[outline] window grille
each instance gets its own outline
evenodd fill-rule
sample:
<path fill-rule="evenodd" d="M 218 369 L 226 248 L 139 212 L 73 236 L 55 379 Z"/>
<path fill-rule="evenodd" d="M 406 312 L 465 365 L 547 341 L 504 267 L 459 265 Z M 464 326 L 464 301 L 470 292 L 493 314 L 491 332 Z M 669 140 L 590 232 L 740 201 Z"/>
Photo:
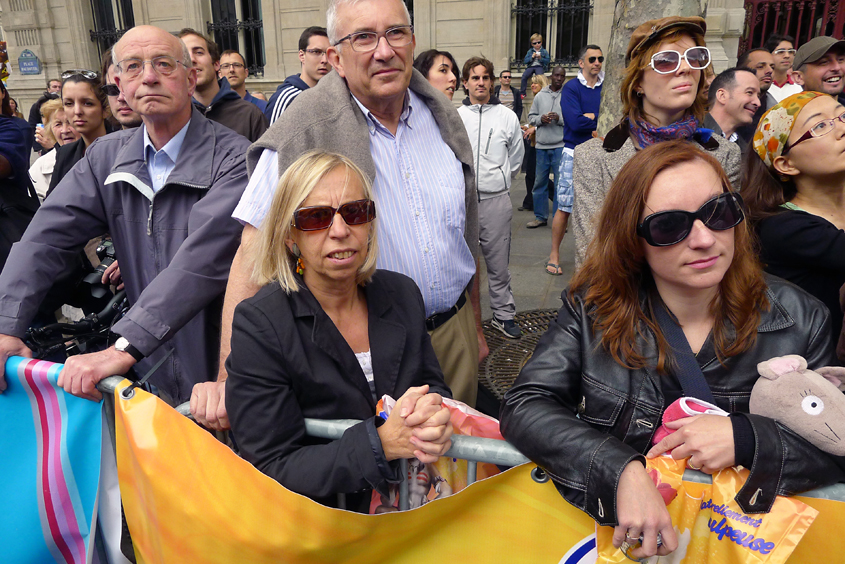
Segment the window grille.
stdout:
<path fill-rule="evenodd" d="M 213 39 L 218 46 L 221 52 L 229 49 L 238 51 L 244 56 L 247 68 L 250 76 L 263 76 L 265 63 L 265 55 L 263 33 L 263 25 L 260 0 L 212 0 L 212 22 L 207 22 L 207 32 L 213 35 Z"/>
<path fill-rule="evenodd" d="M 743 37 L 740 43 L 739 55 L 753 48 L 763 47 L 767 39 L 774 33 L 794 36 L 796 48 L 814 37 L 821 35 L 831 36 L 840 39 L 845 38 L 845 0 L 745 0 L 746 17 Z"/>
<path fill-rule="evenodd" d="M 97 43 L 99 57 L 108 49 L 129 29 L 135 26 L 133 9 L 131 0 L 91 0 L 91 7 L 94 21 L 95 29 L 88 31 L 91 41 Z"/>
<path fill-rule="evenodd" d="M 578 53 L 583 46 L 588 44 L 589 22 L 593 7 L 592 0 L 515 0 L 511 7 L 511 12 L 515 25 L 513 58 L 511 60 L 511 68 L 525 69 L 523 59 L 530 46 L 530 36 L 535 33 L 540 33 L 543 37 L 543 47 L 549 51 L 552 60 L 551 65 L 576 66 Z"/>

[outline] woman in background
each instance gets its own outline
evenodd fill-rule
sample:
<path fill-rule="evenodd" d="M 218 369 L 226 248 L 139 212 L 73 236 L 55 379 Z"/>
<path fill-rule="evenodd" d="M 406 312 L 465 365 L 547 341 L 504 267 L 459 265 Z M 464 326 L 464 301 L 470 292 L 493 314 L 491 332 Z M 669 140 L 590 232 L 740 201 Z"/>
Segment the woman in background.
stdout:
<path fill-rule="evenodd" d="M 100 73 L 88 70 L 70 70 L 62 73 L 61 98 L 65 113 L 80 136 L 77 141 L 64 145 L 57 150 L 56 163 L 47 194 L 49 195 L 72 167 L 83 157 L 88 146 L 95 140 L 111 131 L 106 119 L 110 116 L 107 96 L 102 87 L 103 82 Z"/>
<path fill-rule="evenodd" d="M 460 84 L 460 71 L 454 58 L 449 52 L 431 49 L 422 53 L 416 57 L 413 64 L 414 68 L 426 77 L 430 84 L 442 92 L 451 100 L 456 90 Z"/>
<path fill-rule="evenodd" d="M 40 111 L 44 127 L 36 127 L 35 142 L 50 149 L 35 161 L 28 171 L 40 200 L 44 199 L 48 190 L 55 166 L 57 151 L 52 149 L 78 140 L 80 136 L 72 126 L 67 118 L 60 100 L 49 100 L 41 106 Z"/>

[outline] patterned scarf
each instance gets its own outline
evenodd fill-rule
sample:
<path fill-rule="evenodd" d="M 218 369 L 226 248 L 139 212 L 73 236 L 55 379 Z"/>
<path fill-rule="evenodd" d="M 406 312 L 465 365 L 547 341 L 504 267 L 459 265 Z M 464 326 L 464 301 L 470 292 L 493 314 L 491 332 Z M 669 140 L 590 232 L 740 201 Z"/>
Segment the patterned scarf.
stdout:
<path fill-rule="evenodd" d="M 773 166 L 773 161 L 782 154 L 797 117 L 805 105 L 816 98 L 826 95 L 818 92 L 808 91 L 789 96 L 763 114 L 759 123 L 752 142 L 753 148 L 770 170 Z"/>
<path fill-rule="evenodd" d="M 641 148 L 645 148 L 658 142 L 676 139 L 688 139 L 692 137 L 698 127 L 698 123 L 695 117 L 691 115 L 681 120 L 673 123 L 667 126 L 658 127 L 644 120 L 639 121 L 635 124 L 629 121 L 629 126 L 631 133 Z"/>

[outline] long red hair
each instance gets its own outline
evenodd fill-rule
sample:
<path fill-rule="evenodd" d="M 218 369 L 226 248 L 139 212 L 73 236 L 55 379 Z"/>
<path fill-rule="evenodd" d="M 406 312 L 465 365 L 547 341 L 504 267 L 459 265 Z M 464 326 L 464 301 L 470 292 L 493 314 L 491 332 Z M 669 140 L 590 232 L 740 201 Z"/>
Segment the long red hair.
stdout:
<path fill-rule="evenodd" d="M 655 177 L 662 171 L 685 162 L 699 160 L 711 166 L 719 176 L 724 192 L 733 191 L 730 182 L 718 161 L 689 142 L 677 140 L 658 143 L 640 151 L 625 164 L 611 185 L 598 221 L 596 234 L 590 245 L 585 262 L 575 275 L 570 286 L 570 297 L 577 293 L 581 295 L 593 319 L 593 330 L 601 335 L 601 343 L 619 364 L 635 369 L 646 367 L 647 361 L 637 344 L 641 337 L 648 339 L 645 329 L 650 329 L 657 336 L 658 354 L 657 371 L 666 374 L 668 345 L 649 308 L 642 309 L 641 291 L 656 292 L 650 270 L 644 256 L 643 240 L 635 234 L 649 191 Z M 719 292 L 710 307 L 715 319 L 713 330 L 716 353 L 720 360 L 751 349 L 755 341 L 761 312 L 769 307 L 762 270 L 753 247 L 753 239 L 748 222 L 744 221 L 734 228 L 735 247 L 733 260 L 720 284 Z"/>

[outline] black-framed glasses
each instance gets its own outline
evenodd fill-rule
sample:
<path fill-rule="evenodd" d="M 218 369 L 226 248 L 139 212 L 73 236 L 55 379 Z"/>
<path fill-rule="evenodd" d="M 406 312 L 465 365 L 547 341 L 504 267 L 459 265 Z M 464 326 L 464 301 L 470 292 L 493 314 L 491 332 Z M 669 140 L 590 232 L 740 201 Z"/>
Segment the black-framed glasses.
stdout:
<path fill-rule="evenodd" d="M 101 89 L 105 92 L 106 96 L 115 97 L 119 96 L 120 91 L 117 85 L 113 84 L 102 84 Z"/>
<path fill-rule="evenodd" d="M 327 53 L 326 51 L 321 49 L 312 48 L 310 49 L 305 49 L 304 51 L 309 54 L 313 55 L 317 57 L 321 57 Z"/>
<path fill-rule="evenodd" d="M 832 119 L 823 120 L 814 125 L 797 140 L 793 144 L 786 143 L 780 156 L 785 156 L 791 148 L 807 139 L 821 137 L 831 132 L 835 127 L 835 123 L 837 120 L 845 124 L 845 112 L 840 115 Z"/>
<path fill-rule="evenodd" d="M 338 40 L 334 45 L 336 46 L 344 41 L 348 40 L 353 50 L 357 52 L 369 52 L 376 49 L 381 37 L 384 37 L 390 46 L 394 48 L 404 47 L 411 43 L 413 39 L 413 25 L 403 25 L 389 28 L 382 33 L 371 31 L 365 31 L 352 33 Z"/>
<path fill-rule="evenodd" d="M 345 203 L 337 208 L 329 206 L 316 206 L 300 208 L 294 212 L 292 226 L 301 231 L 314 231 L 326 229 L 332 226 L 335 215 L 339 214 L 348 226 L 362 225 L 372 221 L 376 218 L 375 204 L 372 200 L 364 199 Z"/>
<path fill-rule="evenodd" d="M 502 79 L 507 79 L 509 80 L 513 77 L 510 75 L 503 75 L 499 78 Z"/>
<path fill-rule="evenodd" d="M 534 41 L 530 44 L 535 45 L 539 45 L 543 43 L 540 41 Z"/>
<path fill-rule="evenodd" d="M 792 48 L 794 49 L 780 48 L 782 49 L 777 49 L 773 51 L 773 55 L 785 55 L 783 54 L 795 55 L 796 51 L 796 49 Z"/>
<path fill-rule="evenodd" d="M 72 77 L 77 76 L 81 76 L 88 80 L 98 80 L 100 76 L 99 72 L 83 69 L 69 69 L 71 70 L 64 71 L 61 75 L 61 79 L 64 81 Z"/>
<path fill-rule="evenodd" d="M 652 55 L 649 65 L 654 71 L 660 74 L 670 74 L 676 72 L 680 67 L 681 60 L 684 59 L 692 70 L 702 70 L 708 67 L 711 61 L 711 55 L 708 47 L 696 46 L 686 50 L 683 54 L 674 50 L 661 51 Z"/>
<path fill-rule="evenodd" d="M 161 76 L 170 76 L 175 72 L 179 63 L 187 68 L 186 64 L 173 57 L 166 55 L 162 55 L 149 60 L 144 60 L 136 58 L 128 58 L 116 63 L 115 67 L 118 73 L 128 80 L 132 80 L 141 75 L 147 63 L 151 65 L 154 71 Z"/>
<path fill-rule="evenodd" d="M 220 65 L 220 70 L 224 71 L 228 71 L 231 68 L 237 70 L 245 68 L 245 65 L 241 63 L 233 62 L 231 63 L 225 63 Z"/>
<path fill-rule="evenodd" d="M 660 247 L 674 245 L 684 240 L 691 232 L 695 221 L 700 220 L 708 228 L 715 231 L 721 231 L 730 229 L 742 222 L 745 217 L 742 198 L 737 192 L 725 192 L 708 200 L 695 213 L 682 210 L 670 210 L 658 212 L 648 216 L 637 227 L 637 234 L 645 240 L 651 246 Z"/>
<path fill-rule="evenodd" d="M 596 62 L 597 59 L 599 63 L 604 63 L 604 57 L 602 56 L 592 56 L 587 59 L 590 64 L 592 64 Z"/>

